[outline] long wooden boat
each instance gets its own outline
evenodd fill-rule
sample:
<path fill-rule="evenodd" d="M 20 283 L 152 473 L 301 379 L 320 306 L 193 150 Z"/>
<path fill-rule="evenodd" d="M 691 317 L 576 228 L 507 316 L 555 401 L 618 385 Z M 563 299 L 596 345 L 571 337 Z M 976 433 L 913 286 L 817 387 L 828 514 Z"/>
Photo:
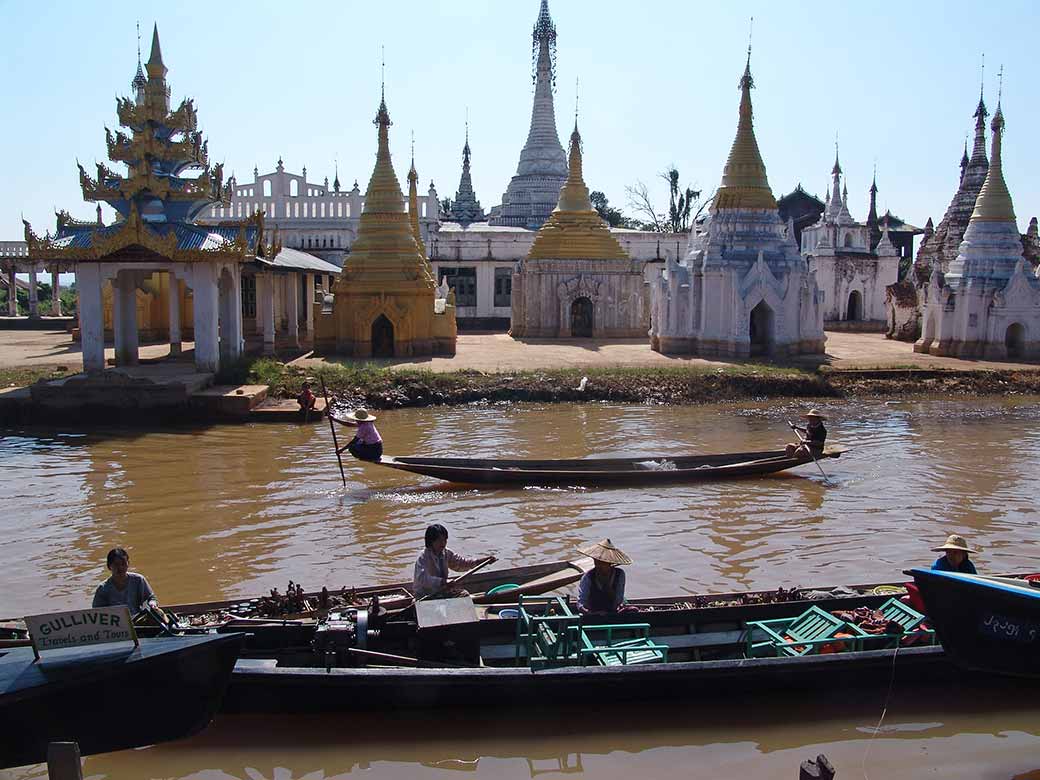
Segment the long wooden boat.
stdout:
<path fill-rule="evenodd" d="M 141 639 L 138 648 L 101 645 L 54 651 L 36 662 L 32 648 L 17 648 L 0 651 L 0 768 L 44 762 L 50 741 L 75 741 L 84 755 L 136 747 L 188 736 L 206 726 L 218 708 L 240 652 L 242 634 Z M 142 711 L 138 698 L 149 705 Z"/>
<path fill-rule="evenodd" d="M 959 680 L 962 673 L 937 644 L 908 646 L 890 638 L 837 641 L 837 645 L 854 649 L 828 654 L 754 657 L 748 649 L 762 637 L 756 622 L 795 618 L 813 607 L 827 611 L 878 608 L 906 590 L 894 584 L 823 590 L 720 594 L 632 600 L 636 610 L 609 618 L 589 617 L 583 623 L 647 623 L 650 640 L 668 648 L 667 661 L 634 665 L 573 665 L 531 669 L 524 649 L 518 645 L 515 607 L 479 607 L 474 624 L 425 628 L 420 617 L 405 612 L 383 623 L 365 615 L 366 631 L 350 624 L 350 615 L 321 629 L 308 646 L 273 646 L 246 654 L 236 666 L 225 707 L 226 711 L 273 713 L 466 706 L 506 707 L 578 699 L 604 703 L 638 699 L 688 697 L 690 701 L 714 696 L 745 697 L 750 703 L 765 690 L 780 689 L 806 695 L 820 691 L 887 684 L 894 669 L 899 679 L 948 683 Z"/>
<path fill-rule="evenodd" d="M 517 460 L 458 458 L 439 458 L 404 456 L 382 456 L 378 465 L 462 484 L 566 485 L 574 486 L 652 484 L 710 481 L 768 475 L 812 463 L 812 457 L 805 454 L 788 457 L 784 450 L 693 456 L 655 456 L 543 460 Z M 846 449 L 841 447 L 829 447 L 818 458 L 838 458 Z"/>
<path fill-rule="evenodd" d="M 950 658 L 965 669 L 1034 678 L 1040 677 L 1040 583 L 1007 577 L 993 577 L 923 569 L 913 569 L 906 572 L 913 576 L 941 642 Z"/>

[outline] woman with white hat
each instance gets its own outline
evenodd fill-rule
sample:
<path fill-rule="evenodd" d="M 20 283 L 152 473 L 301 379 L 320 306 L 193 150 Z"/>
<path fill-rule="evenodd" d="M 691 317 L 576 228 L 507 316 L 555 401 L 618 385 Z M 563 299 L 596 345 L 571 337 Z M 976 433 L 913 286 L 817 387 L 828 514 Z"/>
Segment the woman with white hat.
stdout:
<path fill-rule="evenodd" d="M 579 548 L 578 552 L 593 559 L 595 567 L 583 575 L 579 583 L 578 596 L 578 609 L 583 614 L 612 614 L 628 610 L 624 603 L 625 597 L 625 573 L 619 566 L 633 563 L 630 558 L 606 538 L 584 548 Z"/>
<path fill-rule="evenodd" d="M 963 536 L 956 534 L 950 534 L 944 544 L 931 550 L 945 553 L 937 559 L 931 568 L 933 570 L 971 574 L 977 574 L 976 568 L 968 556 L 979 551 L 968 547 L 966 540 Z"/>
<path fill-rule="evenodd" d="M 363 408 L 359 408 L 346 414 L 343 419 L 332 417 L 343 425 L 357 426 L 357 432 L 346 448 L 356 459 L 378 463 L 383 453 L 382 439 L 374 424 L 377 417 Z"/>
<path fill-rule="evenodd" d="M 824 446 L 827 435 L 827 431 L 823 423 L 827 418 L 815 409 L 812 409 L 802 417 L 808 422 L 804 427 L 791 424 L 791 428 L 799 434 L 799 443 L 786 445 L 785 449 L 787 457 L 793 457 L 797 455 L 809 455 L 811 451 L 817 457 L 823 453 Z"/>

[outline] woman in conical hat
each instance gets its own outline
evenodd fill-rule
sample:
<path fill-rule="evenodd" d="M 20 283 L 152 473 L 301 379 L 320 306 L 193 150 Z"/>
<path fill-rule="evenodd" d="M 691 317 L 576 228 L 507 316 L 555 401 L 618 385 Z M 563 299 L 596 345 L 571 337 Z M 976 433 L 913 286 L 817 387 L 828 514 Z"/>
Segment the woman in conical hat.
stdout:
<path fill-rule="evenodd" d="M 378 462 L 383 454 L 382 439 L 374 424 L 377 417 L 363 408 L 359 408 L 354 411 L 346 413 L 343 419 L 335 417 L 332 418 L 343 425 L 357 426 L 357 433 L 345 448 L 355 457 L 363 461 Z"/>
<path fill-rule="evenodd" d="M 594 559 L 594 568 L 583 575 L 579 583 L 578 602 L 579 611 L 583 614 L 612 614 L 628 610 L 625 604 L 625 572 L 618 567 L 632 563 L 632 559 L 614 545 L 608 537 L 596 543 L 577 549 L 580 553 Z"/>
<path fill-rule="evenodd" d="M 944 544 L 932 549 L 933 551 L 945 553 L 936 560 L 932 567 L 933 570 L 964 573 L 969 574 L 978 574 L 974 565 L 968 556 L 971 552 L 976 554 L 977 550 L 971 549 L 963 536 L 956 534 L 950 534 Z"/>

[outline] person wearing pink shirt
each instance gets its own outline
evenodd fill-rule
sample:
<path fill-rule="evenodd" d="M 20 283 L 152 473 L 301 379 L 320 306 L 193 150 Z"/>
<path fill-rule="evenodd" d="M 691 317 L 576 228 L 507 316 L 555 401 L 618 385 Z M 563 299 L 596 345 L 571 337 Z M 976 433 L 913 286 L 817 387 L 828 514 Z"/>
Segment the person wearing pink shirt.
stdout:
<path fill-rule="evenodd" d="M 346 419 L 332 418 L 341 423 L 357 427 L 357 432 L 352 440 L 347 444 L 347 449 L 356 459 L 372 462 L 378 462 L 382 456 L 383 450 L 382 439 L 374 424 L 377 417 L 363 408 L 359 408 L 343 416 Z"/>

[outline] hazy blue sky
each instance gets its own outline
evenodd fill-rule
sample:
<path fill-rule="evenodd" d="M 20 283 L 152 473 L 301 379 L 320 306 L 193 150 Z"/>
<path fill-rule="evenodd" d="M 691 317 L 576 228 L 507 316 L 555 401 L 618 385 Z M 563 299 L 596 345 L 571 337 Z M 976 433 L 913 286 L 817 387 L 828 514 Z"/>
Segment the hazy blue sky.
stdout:
<path fill-rule="evenodd" d="M 54 206 L 90 218 L 94 207 L 81 200 L 75 163 L 105 159 L 104 126 L 116 128 L 115 96 L 128 94 L 136 65 L 136 21 L 140 20 L 145 60 L 153 21 L 158 23 L 174 101 L 194 96 L 212 158 L 250 181 L 254 164 L 269 173 L 280 154 L 292 172 L 306 165 L 312 182 L 332 176 L 335 159 L 345 188 L 356 178 L 364 190 L 374 162 L 375 130 L 371 122 L 379 101 L 380 45 L 386 45 L 386 98 L 393 122 L 391 142 L 399 177 L 407 171 L 409 132 L 416 132 L 416 162 L 424 189 L 433 178 L 442 197 L 453 196 L 458 183 L 465 111 L 469 106 L 474 186 L 485 209 L 500 202 L 528 130 L 532 95 L 530 36 L 539 0 L 334 2 L 92 3 L 0 2 L 2 98 L 1 142 L 8 161 L 0 199 L 0 239 L 20 239 L 22 213 L 41 231 L 52 226 Z M 798 183 L 824 196 L 838 133 L 854 217 L 865 218 L 872 165 L 878 166 L 879 203 L 917 225 L 940 219 L 957 185 L 959 159 L 978 96 L 981 53 L 986 53 L 986 105 L 995 108 L 998 66 L 1004 63 L 1005 171 L 1022 231 L 1040 208 L 1040 153 L 1036 132 L 1040 119 L 1035 40 L 1040 5 L 1033 2 L 910 2 L 889 6 L 872 3 L 713 3 L 655 0 L 550 0 L 559 35 L 557 120 L 564 144 L 573 122 L 576 77 L 580 78 L 580 124 L 584 140 L 586 181 L 627 212 L 625 186 L 643 179 L 665 200 L 665 186 L 655 175 L 674 162 L 688 183 L 709 191 L 717 185 L 734 132 L 750 15 L 755 15 L 753 60 L 756 131 L 775 194 L 787 192 Z"/>

